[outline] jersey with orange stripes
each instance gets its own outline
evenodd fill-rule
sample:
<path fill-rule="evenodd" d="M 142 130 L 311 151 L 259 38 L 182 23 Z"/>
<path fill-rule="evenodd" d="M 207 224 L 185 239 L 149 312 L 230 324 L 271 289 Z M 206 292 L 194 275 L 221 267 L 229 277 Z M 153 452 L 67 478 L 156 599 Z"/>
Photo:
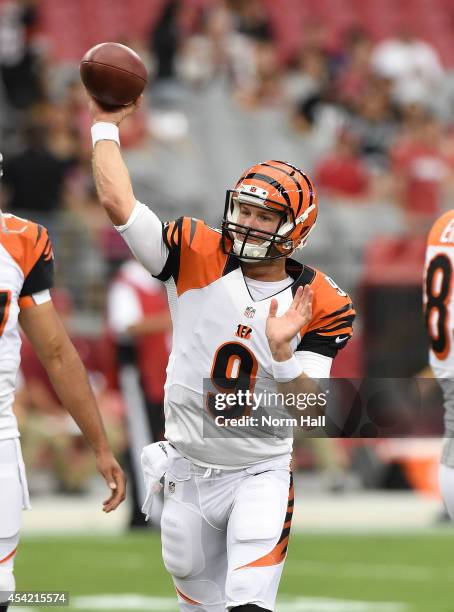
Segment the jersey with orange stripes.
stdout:
<path fill-rule="evenodd" d="M 5 226 L 0 231 L 0 401 L 0 440 L 19 437 L 17 422 L 12 410 L 17 374 L 19 366 L 21 341 L 18 324 L 18 317 L 21 309 L 27 308 L 50 299 L 49 290 L 53 283 L 53 259 L 52 246 L 45 228 L 32 222 L 4 213 L 3 217 Z"/>
<path fill-rule="evenodd" d="M 332 359 L 352 335 L 352 324 L 355 314 L 350 298 L 332 279 L 321 272 L 290 259 L 285 260 L 289 281 L 287 287 L 263 299 L 253 299 L 238 258 L 223 251 L 220 232 L 193 218 L 184 217 L 162 226 L 162 240 L 167 250 L 167 257 L 163 258 L 163 270 L 155 276 L 166 284 L 173 321 L 173 344 L 168 366 L 165 393 L 166 437 L 183 455 L 199 465 L 224 469 L 243 467 L 292 452 L 292 440 L 286 437 L 264 435 L 259 429 L 245 432 L 221 430 L 216 421 L 216 409 L 210 401 L 219 388 L 234 390 L 240 381 L 257 395 L 265 391 L 271 394 L 277 390 L 272 371 L 272 358 L 265 332 L 271 297 L 278 300 L 278 316 L 288 309 L 299 285 L 310 284 L 314 292 L 312 318 L 308 325 L 297 334 L 291 343 L 293 352 Z M 148 210 L 150 221 L 145 213 L 135 221 L 139 231 L 135 235 L 134 223 L 119 228 L 134 253 L 141 251 L 143 245 L 139 243 L 144 232 L 157 257 L 147 265 L 155 274 L 162 251 L 152 216 Z M 145 232 L 143 223 L 148 224 Z"/>
<path fill-rule="evenodd" d="M 453 293 L 454 249 L 454 210 L 450 210 L 441 216 L 434 224 L 429 234 L 427 245 L 424 278 L 424 304 L 426 324 L 430 341 L 429 362 L 436 378 L 440 379 L 454 379 L 454 297 Z M 445 417 L 445 427 L 448 432 L 454 433 L 454 404 L 453 385 L 446 380 L 446 384 L 442 383 L 443 390 L 449 389 L 448 396 L 444 391 Z"/>

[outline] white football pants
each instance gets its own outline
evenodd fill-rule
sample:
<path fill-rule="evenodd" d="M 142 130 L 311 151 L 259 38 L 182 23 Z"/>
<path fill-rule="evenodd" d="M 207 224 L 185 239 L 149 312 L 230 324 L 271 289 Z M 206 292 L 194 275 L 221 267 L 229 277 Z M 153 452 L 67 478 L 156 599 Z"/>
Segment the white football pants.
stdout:
<path fill-rule="evenodd" d="M 15 557 L 19 540 L 19 532 L 22 510 L 29 507 L 28 492 L 19 439 L 0 440 L 0 603 L 6 598 L 5 594 L 14 591 L 15 585 L 13 570 Z"/>
<path fill-rule="evenodd" d="M 253 467 L 228 471 L 197 466 L 176 452 L 165 477 L 165 498 L 161 524 L 162 549 L 164 564 L 173 578 L 181 612 L 223 612 L 237 606 L 252 604 L 273 611 L 286 554 L 293 510 L 293 489 L 288 456 L 264 462 Z"/>
<path fill-rule="evenodd" d="M 440 464 L 439 469 L 439 478 L 440 488 L 444 503 L 449 514 L 452 520 L 454 520 L 454 467 L 449 467 L 443 464 Z"/>

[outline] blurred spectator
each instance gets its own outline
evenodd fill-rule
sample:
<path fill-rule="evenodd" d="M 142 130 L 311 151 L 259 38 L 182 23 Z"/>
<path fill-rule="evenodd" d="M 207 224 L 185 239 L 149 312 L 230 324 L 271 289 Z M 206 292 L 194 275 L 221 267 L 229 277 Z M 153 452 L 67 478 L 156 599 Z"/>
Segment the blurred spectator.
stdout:
<path fill-rule="evenodd" d="M 128 460 L 132 493 L 132 513 L 130 519 L 130 527 L 146 526 L 141 509 L 142 504 L 145 498 L 140 458 L 143 446 L 164 438 L 164 416 L 163 409 L 165 374 L 170 349 L 168 335 L 171 328 L 171 321 L 164 289 L 162 283 L 154 278 L 136 260 L 129 260 L 121 266 L 109 289 L 107 303 L 108 325 L 115 346 L 116 364 L 119 385 L 126 404 L 129 439 Z"/>
<path fill-rule="evenodd" d="M 429 103 L 432 97 L 441 85 L 444 74 L 444 71 L 437 53 L 433 47 L 424 41 L 418 39 L 405 23 L 401 23 L 396 37 L 387 39 L 379 43 L 373 51 L 371 61 L 374 71 L 383 78 L 390 79 L 393 85 L 393 97 L 398 103 L 405 104 L 412 102 Z"/>
<path fill-rule="evenodd" d="M 218 2 L 205 8 L 200 12 L 195 32 L 182 43 L 178 63 L 178 74 L 187 82 L 194 86 L 202 86 L 219 77 L 227 77 L 231 81 L 234 97 L 244 108 L 254 108 L 276 103 L 282 97 L 280 84 L 282 69 L 279 63 L 278 50 L 273 39 L 268 17 L 260 1 L 231 0 L 227 2 Z"/>
<path fill-rule="evenodd" d="M 65 179 L 77 162 L 77 158 L 69 150 L 63 157 L 59 156 L 61 149 L 55 153 L 51 150 L 49 143 L 49 130 L 45 123 L 39 123 L 33 122 L 28 125 L 25 135 L 25 149 L 20 153 L 5 160 L 4 169 L 4 183 L 9 195 L 8 202 L 8 208 L 15 214 L 22 214 L 26 211 L 41 213 L 48 213 L 57 209 L 61 206 L 62 195 Z"/>
<path fill-rule="evenodd" d="M 31 44 L 31 36 L 38 21 L 37 3 L 33 0 L 8 0 L 0 6 L 0 74 L 7 100 L 11 106 L 20 110 L 27 110 L 35 103 L 42 100 L 44 96 L 40 62 Z"/>
<path fill-rule="evenodd" d="M 234 98 L 245 108 L 249 109 L 276 103 L 281 97 L 281 89 L 280 85 L 282 70 L 279 64 L 278 51 L 273 37 L 267 12 L 263 10 L 263 4 L 258 0 L 230 0 L 225 4 L 230 10 L 230 24 L 231 30 L 226 38 L 227 68 L 232 81 Z"/>
<path fill-rule="evenodd" d="M 348 125 L 358 139 L 359 152 L 363 156 L 371 171 L 380 172 L 388 169 L 388 156 L 389 148 L 395 136 L 397 125 L 394 109 L 391 104 L 385 81 L 371 81 L 356 101 L 351 115 L 348 121 Z"/>
<path fill-rule="evenodd" d="M 272 33 L 267 13 L 264 9 L 263 4 L 260 0 L 230 0 L 228 4 L 232 10 L 235 16 L 235 29 L 241 34 L 252 40 L 264 42 L 269 42 L 272 38 Z"/>
<path fill-rule="evenodd" d="M 292 103 L 298 103 L 302 105 L 307 102 L 313 109 L 316 106 L 313 100 L 322 102 L 324 93 L 329 85 L 329 68 L 326 56 L 321 49 L 309 48 L 305 47 L 300 53 L 296 60 L 293 68 L 288 74 L 285 80 L 285 89 L 287 99 Z M 308 122 L 311 123 L 311 119 L 308 115 Z"/>
<path fill-rule="evenodd" d="M 407 216 L 407 226 L 410 233 L 426 233 L 436 217 L 441 211 L 443 196 L 443 189 L 452 175 L 452 159 L 449 159 L 444 146 L 445 140 L 441 123 L 429 112 L 422 109 L 417 110 L 413 108 L 403 133 L 396 141 L 391 151 L 392 165 L 396 187 L 398 202 Z"/>
<path fill-rule="evenodd" d="M 315 182 L 321 194 L 337 199 L 348 199 L 349 201 L 367 198 L 369 187 L 369 173 L 366 165 L 359 155 L 358 142 L 354 135 L 343 128 L 339 133 L 335 149 L 325 157 L 321 159 L 315 170 Z"/>
<path fill-rule="evenodd" d="M 229 49 L 229 42 L 232 36 L 233 28 L 233 15 L 223 3 L 216 3 L 208 9 L 199 12 L 199 16 L 192 35 L 182 42 L 178 62 L 178 74 L 186 82 L 196 87 L 207 85 L 211 80 L 227 71 L 229 63 L 228 55 Z"/>
<path fill-rule="evenodd" d="M 371 79 L 371 66 L 370 66 L 372 47 L 372 42 L 368 34 L 364 30 L 356 29 L 349 32 L 346 38 L 344 59 L 337 71 L 335 85 L 339 101 L 349 109 L 354 110 L 358 98 L 363 95 Z"/>
<path fill-rule="evenodd" d="M 156 63 L 156 68 L 155 77 L 156 81 L 173 79 L 175 76 L 175 60 L 179 44 L 179 39 L 178 16 L 181 4 L 180 0 L 168 0 L 163 6 L 163 11 L 161 16 L 150 35 L 150 48 Z"/>
<path fill-rule="evenodd" d="M 57 282 L 61 282 L 70 293 L 76 307 L 85 311 L 101 313 L 105 303 L 105 289 L 109 260 L 102 251 L 103 233 L 108 221 L 104 211 L 99 205 L 88 168 L 84 165 L 78 165 L 65 182 L 65 189 L 62 196 L 62 209 L 53 220 L 58 232 L 57 239 L 54 244 L 58 258 Z"/>
<path fill-rule="evenodd" d="M 70 108 L 66 103 L 42 105 L 37 109 L 36 115 L 44 120 L 47 126 L 47 145 L 50 151 L 54 156 L 62 161 L 66 161 L 71 165 L 79 158 L 81 153 L 80 146 L 80 139 L 76 127 L 75 121 Z"/>
<path fill-rule="evenodd" d="M 307 42 L 298 55 L 292 68 L 288 73 L 285 79 L 285 97 L 293 107 L 293 124 L 299 134 L 311 133 L 319 143 L 314 148 L 323 152 L 333 146 L 337 136 L 338 130 L 343 121 L 344 112 L 337 102 L 331 76 L 333 57 L 327 49 L 326 29 L 315 22 L 313 32 L 308 33 Z"/>
<path fill-rule="evenodd" d="M 251 109 L 280 102 L 282 94 L 280 85 L 281 77 L 281 72 L 279 68 L 277 50 L 273 42 L 256 42 L 253 47 L 254 71 L 251 79 L 242 83 L 238 83 L 234 94 L 236 99 L 244 108 Z"/>

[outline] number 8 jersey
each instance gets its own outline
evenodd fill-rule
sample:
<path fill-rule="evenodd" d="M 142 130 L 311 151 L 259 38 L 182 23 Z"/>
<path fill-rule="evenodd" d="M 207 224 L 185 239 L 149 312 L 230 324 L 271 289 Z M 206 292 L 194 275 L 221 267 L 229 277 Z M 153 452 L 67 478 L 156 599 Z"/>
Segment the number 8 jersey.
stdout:
<path fill-rule="evenodd" d="M 424 283 L 424 300 L 426 324 L 430 340 L 430 365 L 434 368 L 448 371 L 454 376 L 453 326 L 454 320 L 454 297 L 452 293 L 452 277 L 454 262 L 454 209 L 446 213 L 437 220 L 430 231 L 427 244 Z"/>
<path fill-rule="evenodd" d="M 454 336 L 454 296 L 452 291 L 454 260 L 454 210 L 450 210 L 440 217 L 434 224 L 428 236 L 424 278 L 424 304 L 426 325 L 430 343 L 429 362 L 435 376 L 439 381 L 442 387 L 445 401 L 445 424 L 447 432 L 454 432 L 454 350 L 453 346 Z"/>
<path fill-rule="evenodd" d="M 43 227 L 12 215 L 3 215 L 4 228 L 0 228 L 0 440 L 19 437 L 17 423 L 12 408 L 17 374 L 19 366 L 21 341 L 18 325 L 18 315 L 21 310 L 50 300 L 49 290 L 53 282 L 53 258 L 52 247 L 46 231 Z"/>

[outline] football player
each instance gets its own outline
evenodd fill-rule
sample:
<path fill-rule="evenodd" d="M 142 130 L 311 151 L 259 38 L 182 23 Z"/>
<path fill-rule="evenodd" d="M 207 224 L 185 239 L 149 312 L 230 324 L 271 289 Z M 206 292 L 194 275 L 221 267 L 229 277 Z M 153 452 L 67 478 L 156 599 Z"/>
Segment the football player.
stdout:
<path fill-rule="evenodd" d="M 439 471 L 440 488 L 449 515 L 454 521 L 454 347 L 454 298 L 452 291 L 454 264 L 454 210 L 450 210 L 440 217 L 433 226 L 429 234 L 427 243 L 424 282 L 424 300 L 426 324 L 430 341 L 429 362 L 434 375 L 442 389 L 445 411 L 444 416 L 445 434 Z"/>
<path fill-rule="evenodd" d="M 52 246 L 45 228 L 32 222 L 0 211 L 0 612 L 7 610 L 7 596 L 15 590 L 13 566 L 18 545 L 21 511 L 30 507 L 25 471 L 21 452 L 17 422 L 12 410 L 16 378 L 20 360 L 20 341 L 19 323 L 39 356 L 62 403 L 76 421 L 96 455 L 97 467 L 110 488 L 110 497 L 102 504 L 105 512 L 113 511 L 125 497 L 125 482 L 123 474 L 110 449 L 95 400 L 84 367 L 53 306 L 49 289 L 53 281 L 53 259 Z M 2 160 L 0 153 L 0 177 Z"/>
<path fill-rule="evenodd" d="M 289 163 L 270 160 L 247 169 L 227 195 L 221 231 L 210 227 L 200 220 L 185 217 L 163 224 L 148 207 L 137 201 L 120 150 L 119 123 L 135 109 L 135 104 L 115 112 L 105 112 L 91 99 L 94 174 L 100 202 L 136 257 L 155 276 L 166 284 L 173 321 L 173 345 L 167 372 L 165 405 L 167 445 L 162 443 L 151 453 L 159 466 L 165 465 L 165 500 L 161 523 L 163 561 L 173 579 L 181 612 L 260 612 L 273 610 L 286 553 L 293 511 L 293 486 L 289 467 L 292 442 L 286 436 L 214 435 L 216 412 L 207 389 L 253 389 L 264 382 L 289 394 L 306 390 L 314 378 L 329 378 L 332 359 L 351 337 L 354 312 L 349 296 L 324 274 L 289 258 L 306 241 L 317 217 L 317 197 L 311 178 Z"/>

